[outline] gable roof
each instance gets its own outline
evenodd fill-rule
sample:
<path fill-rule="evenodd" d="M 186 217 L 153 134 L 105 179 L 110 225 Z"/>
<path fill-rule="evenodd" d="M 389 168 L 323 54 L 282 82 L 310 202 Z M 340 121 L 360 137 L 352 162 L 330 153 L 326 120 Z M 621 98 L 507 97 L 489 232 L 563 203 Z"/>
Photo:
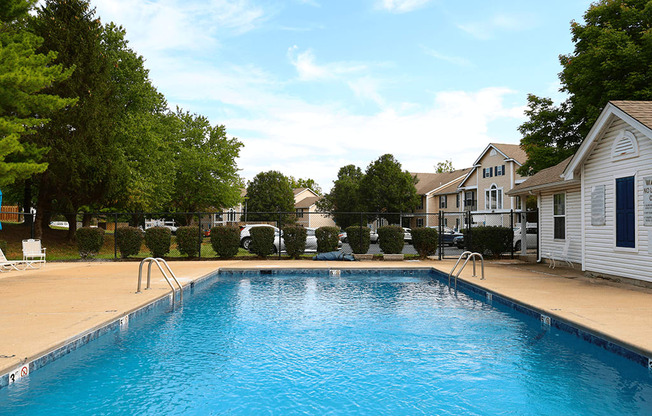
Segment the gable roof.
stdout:
<path fill-rule="evenodd" d="M 589 156 L 606 130 L 614 119 L 618 117 L 652 140 L 652 101 L 610 101 L 605 107 L 568 165 L 562 174 L 566 180 L 573 180 L 584 162 Z"/>
<path fill-rule="evenodd" d="M 516 144 L 493 143 L 489 143 L 473 164 L 473 168 L 466 176 L 458 186 L 462 187 L 468 178 L 480 165 L 481 160 L 490 149 L 494 149 L 505 157 L 505 161 L 512 160 L 520 166 L 527 161 L 527 154 L 521 149 L 520 145 Z"/>
<path fill-rule="evenodd" d="M 411 173 L 412 177 L 417 177 L 419 180 L 415 186 L 418 194 L 421 195 L 426 195 L 438 190 L 443 186 L 450 184 L 453 181 L 461 180 L 472 168 L 467 168 L 463 169 L 459 169 L 451 172 L 435 173 Z"/>
<path fill-rule="evenodd" d="M 321 199 L 321 197 L 317 196 L 315 197 L 308 197 L 301 200 L 296 203 L 295 204 L 295 208 L 309 208 L 315 204 L 315 203 Z"/>
<path fill-rule="evenodd" d="M 516 195 L 557 185 L 565 182 L 562 174 L 572 159 L 572 155 L 555 166 L 544 169 L 529 177 L 523 182 L 514 186 L 510 191 L 506 192 L 507 195 Z"/>

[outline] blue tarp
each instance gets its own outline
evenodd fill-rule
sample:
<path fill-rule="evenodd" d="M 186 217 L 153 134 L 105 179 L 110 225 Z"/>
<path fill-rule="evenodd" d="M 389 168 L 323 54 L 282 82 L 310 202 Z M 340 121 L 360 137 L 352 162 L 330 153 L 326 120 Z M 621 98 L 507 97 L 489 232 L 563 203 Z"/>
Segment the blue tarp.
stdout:
<path fill-rule="evenodd" d="M 353 256 L 349 254 L 345 254 L 340 251 L 332 251 L 334 252 L 320 253 L 313 257 L 313 260 L 317 260 L 344 261 L 353 261 L 355 260 Z"/>

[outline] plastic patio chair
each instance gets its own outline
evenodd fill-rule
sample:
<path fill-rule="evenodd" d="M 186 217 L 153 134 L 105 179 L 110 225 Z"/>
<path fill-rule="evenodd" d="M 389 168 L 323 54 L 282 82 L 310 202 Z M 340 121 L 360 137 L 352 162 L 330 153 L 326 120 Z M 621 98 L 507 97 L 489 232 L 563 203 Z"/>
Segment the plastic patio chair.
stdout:
<path fill-rule="evenodd" d="M 569 238 L 567 238 L 562 249 L 558 249 L 547 253 L 547 257 L 548 257 L 550 261 L 549 268 L 555 269 L 556 265 L 556 261 L 562 261 L 569 265 L 571 268 L 575 268 L 573 264 L 570 260 L 568 256 L 569 248 L 572 240 Z"/>
<path fill-rule="evenodd" d="M 0 248 L 0 272 L 7 270 L 24 270 L 27 268 L 28 264 L 25 260 L 8 260 L 3 252 Z"/>
<path fill-rule="evenodd" d="M 34 263 L 39 264 L 39 268 L 47 261 L 45 260 L 46 254 L 46 249 L 41 247 L 41 240 L 35 239 L 28 239 L 22 241 L 23 261 L 26 262 L 28 267 L 35 268 Z"/>

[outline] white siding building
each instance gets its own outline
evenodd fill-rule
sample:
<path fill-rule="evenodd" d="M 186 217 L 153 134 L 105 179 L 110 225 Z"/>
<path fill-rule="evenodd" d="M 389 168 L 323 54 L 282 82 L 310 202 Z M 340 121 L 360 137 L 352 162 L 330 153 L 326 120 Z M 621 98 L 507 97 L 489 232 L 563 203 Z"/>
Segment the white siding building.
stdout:
<path fill-rule="evenodd" d="M 542 179 L 546 171 L 540 172 L 513 189 L 510 194 L 536 193 L 539 198 L 541 228 L 540 242 L 542 258 L 552 248 L 558 249 L 564 240 L 571 238 L 569 256 L 573 261 L 581 264 L 584 271 L 594 274 L 610 277 L 621 277 L 652 282 L 652 102 L 630 101 L 611 101 L 605 108 L 574 156 L 558 165 L 548 169 L 547 181 Z M 564 239 L 555 238 L 562 235 L 561 226 L 564 222 Z"/>

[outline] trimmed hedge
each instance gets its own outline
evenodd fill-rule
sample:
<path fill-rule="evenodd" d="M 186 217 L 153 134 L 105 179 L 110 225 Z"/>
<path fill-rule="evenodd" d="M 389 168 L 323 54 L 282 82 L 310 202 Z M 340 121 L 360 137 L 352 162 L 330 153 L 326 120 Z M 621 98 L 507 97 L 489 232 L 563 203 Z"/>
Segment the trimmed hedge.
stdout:
<path fill-rule="evenodd" d="M 511 252 L 513 239 L 513 229 L 508 227 L 490 226 L 479 226 L 464 230 L 464 242 L 466 250 L 474 252 L 478 252 L 484 255 L 489 256 L 498 257 L 501 253 Z"/>
<path fill-rule="evenodd" d="M 347 236 L 348 241 L 354 254 L 366 254 L 369 249 L 370 245 L 370 229 L 367 227 L 355 226 L 351 226 L 346 228 Z"/>
<path fill-rule="evenodd" d="M 101 250 L 104 240 L 104 235 L 105 233 L 103 229 L 91 227 L 82 227 L 76 231 L 76 240 L 80 255 L 84 259 L 90 257 L 94 257 Z"/>
<path fill-rule="evenodd" d="M 176 237 L 177 248 L 182 255 L 186 255 L 190 258 L 196 257 L 199 251 L 200 243 L 201 243 L 198 226 L 183 226 L 177 228 Z"/>
<path fill-rule="evenodd" d="M 315 230 L 315 233 L 317 241 L 317 252 L 322 253 L 336 251 L 338 247 L 339 237 L 339 228 L 330 226 L 324 226 L 326 227 L 321 227 Z"/>
<path fill-rule="evenodd" d="M 145 231 L 145 241 L 146 245 L 150 251 L 152 257 L 159 258 L 157 257 L 162 257 L 169 253 L 171 242 L 171 232 L 169 228 L 163 227 L 151 227 Z"/>
<path fill-rule="evenodd" d="M 224 258 L 231 258 L 237 255 L 238 253 L 240 241 L 240 231 L 239 227 L 229 226 L 220 226 L 211 228 L 210 239 L 212 247 L 219 257 Z"/>
<path fill-rule="evenodd" d="M 292 258 L 297 259 L 304 253 L 306 246 L 307 230 L 300 226 L 290 226 L 283 228 L 283 240 L 287 254 Z"/>
<path fill-rule="evenodd" d="M 421 258 L 424 258 L 430 255 L 434 255 L 436 253 L 438 246 L 438 234 L 437 230 L 433 228 L 420 227 L 411 229 L 412 243 L 415 249 Z"/>
<path fill-rule="evenodd" d="M 270 227 L 252 227 L 250 230 L 251 241 L 250 248 L 251 252 L 263 258 L 273 253 L 274 249 L 275 229 Z"/>
<path fill-rule="evenodd" d="M 404 246 L 404 231 L 402 227 L 394 225 L 379 227 L 377 231 L 380 249 L 386 254 L 401 254 Z"/>
<path fill-rule="evenodd" d="M 117 245 L 122 258 L 126 258 L 132 255 L 137 255 L 140 251 L 143 239 L 143 233 L 138 227 L 121 227 L 116 230 L 115 236 L 117 240 Z"/>

